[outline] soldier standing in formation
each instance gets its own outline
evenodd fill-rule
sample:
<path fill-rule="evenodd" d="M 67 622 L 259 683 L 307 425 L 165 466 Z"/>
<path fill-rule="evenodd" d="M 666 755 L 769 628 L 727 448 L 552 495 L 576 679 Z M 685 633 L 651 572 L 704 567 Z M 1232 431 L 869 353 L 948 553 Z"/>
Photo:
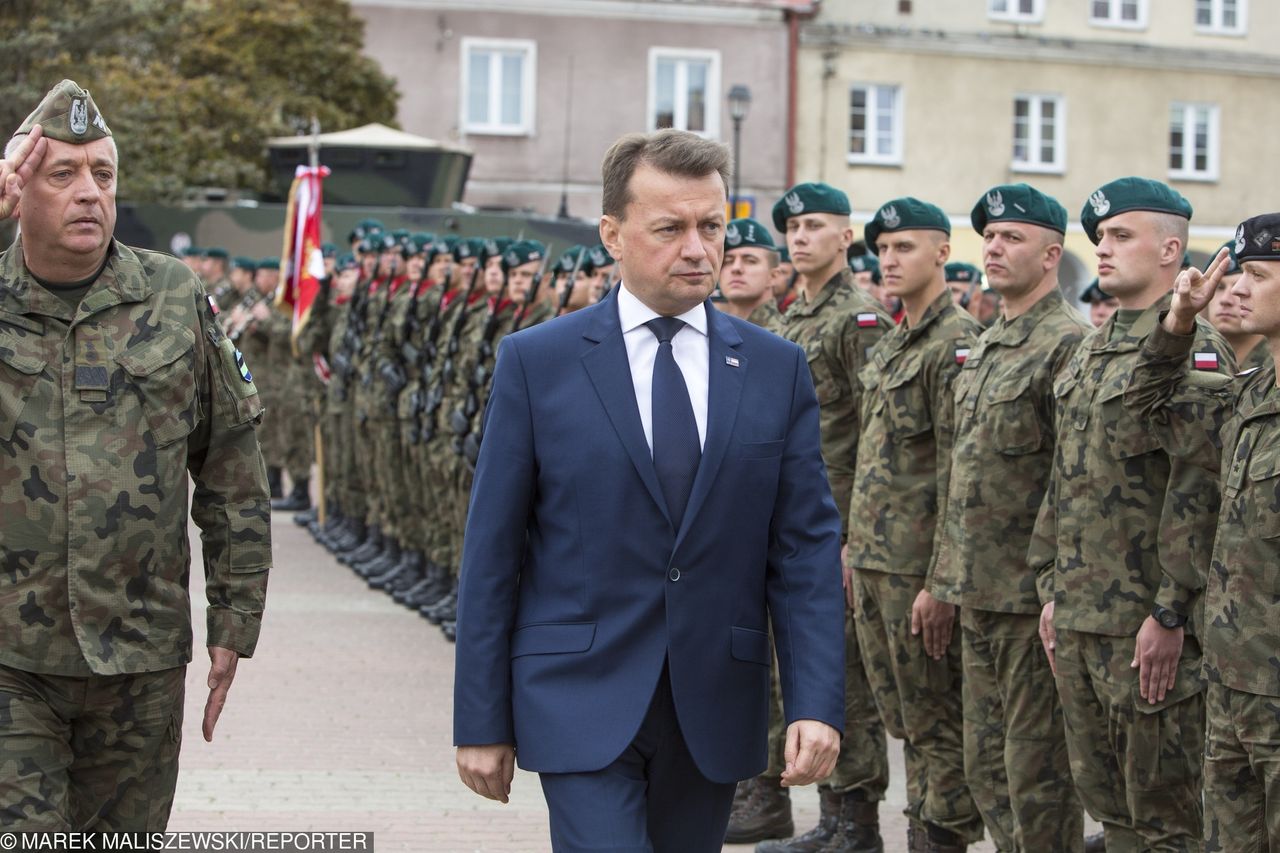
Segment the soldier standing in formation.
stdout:
<path fill-rule="evenodd" d="M 271 558 L 266 474 L 254 431 L 264 409 L 244 360 L 215 323 L 213 303 L 196 275 L 168 255 L 128 248 L 113 239 L 118 154 L 108 126 L 88 92 L 66 79 L 50 92 L 14 135 L 0 168 L 0 218 L 19 215 L 22 235 L 0 258 L 0 539 L 0 560 L 9 572 L 0 589 L 0 766 L 0 825 L 28 830 L 157 832 L 166 828 L 176 786 L 186 667 L 193 655 L 187 580 L 190 558 L 187 531 L 188 471 L 195 480 L 191 514 L 203 532 L 211 667 L 202 734 L 210 741 L 241 657 L 251 657 L 257 643 Z"/>

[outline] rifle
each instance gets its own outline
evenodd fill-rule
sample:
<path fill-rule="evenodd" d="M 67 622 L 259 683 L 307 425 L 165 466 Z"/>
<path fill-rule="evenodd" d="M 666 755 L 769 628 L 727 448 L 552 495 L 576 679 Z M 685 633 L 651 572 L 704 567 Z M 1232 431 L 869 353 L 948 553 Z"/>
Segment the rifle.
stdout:
<path fill-rule="evenodd" d="M 475 367 L 467 378 L 467 393 L 462 406 L 453 410 L 450 414 L 450 425 L 456 437 L 454 445 L 455 452 L 462 455 L 462 448 L 459 439 L 469 433 L 471 421 L 479 407 L 478 391 L 485 375 L 483 363 L 493 351 L 492 341 L 498 330 L 499 313 L 508 284 L 506 273 L 497 294 L 493 295 L 486 314 L 485 322 L 477 348 L 477 359 Z"/>
<path fill-rule="evenodd" d="M 452 277 L 452 266 L 446 266 L 442 280 L 437 284 L 442 290 L 442 296 L 425 334 L 422 347 L 417 351 L 418 375 L 418 388 L 412 393 L 409 403 L 416 426 L 410 430 L 410 442 L 416 445 L 422 438 L 426 431 L 423 418 L 426 406 L 426 389 L 430 380 L 437 351 L 436 343 L 440 333 L 443 315 L 449 304 L 446 299 L 448 283 Z"/>
<path fill-rule="evenodd" d="M 458 350 L 461 330 L 466 317 L 466 308 L 478 284 L 482 271 L 482 266 L 477 263 L 466 290 L 460 297 L 462 301 L 450 331 L 450 337 L 445 352 L 445 360 L 442 366 L 441 381 L 433 386 L 425 396 L 419 418 L 419 430 L 422 441 L 428 442 L 434 437 L 436 429 L 435 414 L 443 401 L 445 384 L 450 383 L 453 377 L 453 358 Z M 425 388 L 430 377 L 430 372 L 424 372 L 422 381 Z M 438 355 L 434 343 L 430 348 L 433 354 L 433 360 Z M 446 309 L 442 299 L 441 314 Z"/>
<path fill-rule="evenodd" d="M 573 267 L 566 282 L 565 288 L 560 298 L 556 316 L 562 316 L 565 312 L 568 303 L 571 298 L 576 281 L 576 277 L 582 266 L 583 260 L 587 252 L 586 248 L 582 248 L 578 253 Z"/>

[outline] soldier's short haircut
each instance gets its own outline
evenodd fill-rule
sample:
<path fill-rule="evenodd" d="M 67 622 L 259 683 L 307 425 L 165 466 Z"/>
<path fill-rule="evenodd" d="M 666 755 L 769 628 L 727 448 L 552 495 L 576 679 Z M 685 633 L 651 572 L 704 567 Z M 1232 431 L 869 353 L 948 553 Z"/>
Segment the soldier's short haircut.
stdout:
<path fill-rule="evenodd" d="M 603 194 L 602 205 L 603 213 L 621 220 L 631 199 L 630 181 L 637 166 L 643 164 L 665 173 L 682 177 L 701 178 L 717 172 L 727 190 L 733 160 L 727 145 L 702 138 L 696 134 L 674 129 L 665 129 L 650 134 L 632 133 L 619 138 L 607 152 L 602 163 Z"/>
<path fill-rule="evenodd" d="M 1189 220 L 1184 217 L 1169 213 L 1157 212 L 1151 212 L 1160 237 L 1164 239 L 1171 237 L 1178 239 L 1182 250 L 1186 250 L 1189 236 Z"/>

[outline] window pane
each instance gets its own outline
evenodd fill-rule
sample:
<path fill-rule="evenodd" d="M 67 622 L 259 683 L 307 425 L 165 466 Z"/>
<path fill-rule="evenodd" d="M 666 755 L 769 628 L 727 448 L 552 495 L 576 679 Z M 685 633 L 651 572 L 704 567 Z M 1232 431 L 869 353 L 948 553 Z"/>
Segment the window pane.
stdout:
<path fill-rule="evenodd" d="M 1035 10 L 1035 0 L 1020 0 L 1019 7 L 1019 13 L 1026 15 L 1032 15 Z"/>
<path fill-rule="evenodd" d="M 1235 29 L 1238 25 L 1238 10 L 1236 0 L 1222 0 L 1222 19 L 1221 24 L 1224 29 Z"/>
<path fill-rule="evenodd" d="M 863 88 L 853 88 L 850 94 L 850 132 L 849 151 L 853 154 L 867 154 L 866 148 L 867 112 L 867 90 Z"/>
<path fill-rule="evenodd" d="M 472 50 L 469 57 L 468 71 L 467 115 L 469 123 L 480 124 L 487 124 L 489 120 L 488 110 L 490 53 L 486 51 Z"/>
<path fill-rule="evenodd" d="M 706 116 L 708 99 L 707 94 L 707 81 L 709 70 L 709 64 L 705 62 L 688 62 L 687 67 L 688 90 L 687 113 L 687 131 L 702 132 L 707 129 Z"/>
<path fill-rule="evenodd" d="M 506 53 L 502 55 L 501 124 L 518 126 L 522 124 L 522 82 L 523 54 Z"/>
<path fill-rule="evenodd" d="M 1003 14 L 1008 12 L 1007 0 L 991 0 L 990 5 L 990 11 L 993 13 Z"/>
<path fill-rule="evenodd" d="M 1122 0 L 1121 9 L 1121 18 L 1126 21 L 1133 21 L 1135 22 L 1139 20 L 1139 5 L 1138 0 Z"/>
<path fill-rule="evenodd" d="M 659 129 L 674 127 L 674 87 L 675 65 L 673 60 L 660 59 L 656 62 L 654 92 L 655 112 L 655 127 Z"/>
<path fill-rule="evenodd" d="M 1196 24 L 1202 26 L 1210 26 L 1212 23 L 1212 7 L 1211 0 L 1196 0 Z"/>
<path fill-rule="evenodd" d="M 1109 0 L 1093 0 L 1092 7 L 1091 16 L 1096 19 L 1110 19 L 1110 5 Z"/>
<path fill-rule="evenodd" d="M 1171 109 L 1170 136 L 1170 169 L 1180 171 L 1183 167 L 1184 125 L 1184 118 L 1181 108 L 1176 105 Z"/>

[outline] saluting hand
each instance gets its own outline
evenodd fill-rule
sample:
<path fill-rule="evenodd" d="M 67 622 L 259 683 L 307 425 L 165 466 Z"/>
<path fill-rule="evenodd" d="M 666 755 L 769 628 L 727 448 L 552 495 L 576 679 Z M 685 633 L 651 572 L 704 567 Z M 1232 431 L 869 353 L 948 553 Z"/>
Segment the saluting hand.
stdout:
<path fill-rule="evenodd" d="M 1193 331 L 1195 318 L 1211 301 L 1230 262 L 1230 252 L 1227 247 L 1223 247 L 1203 274 L 1192 266 L 1184 270 L 1176 277 L 1170 311 L 1164 321 L 1165 330 L 1175 334 L 1185 335 Z"/>
<path fill-rule="evenodd" d="M 41 125 L 35 124 L 22 142 L 18 144 L 8 157 L 0 161 L 0 220 L 5 220 L 13 216 L 17 210 L 24 186 L 31 177 L 43 158 L 48 147 L 48 142 L 43 137 Z"/>

